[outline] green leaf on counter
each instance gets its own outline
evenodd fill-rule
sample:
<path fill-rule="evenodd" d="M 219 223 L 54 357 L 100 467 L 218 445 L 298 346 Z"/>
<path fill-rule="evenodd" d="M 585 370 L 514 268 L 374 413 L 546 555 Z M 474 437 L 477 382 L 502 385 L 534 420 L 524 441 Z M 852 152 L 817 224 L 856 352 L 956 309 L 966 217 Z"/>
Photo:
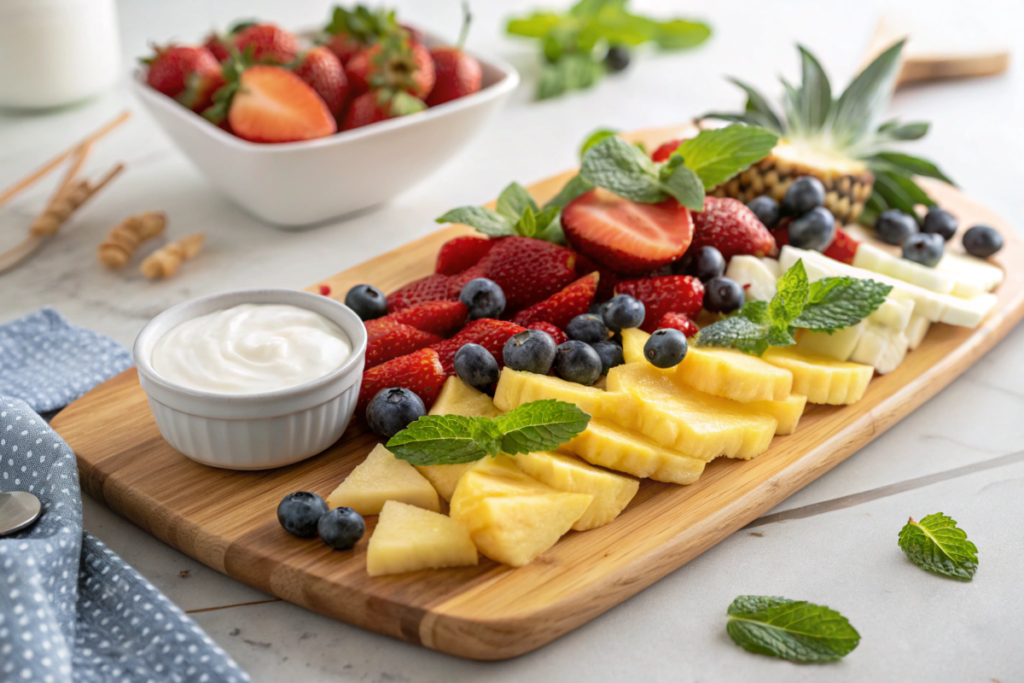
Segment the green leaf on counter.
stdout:
<path fill-rule="evenodd" d="M 727 633 L 735 643 L 750 652 L 798 662 L 826 662 L 840 659 L 854 650 L 860 642 L 860 635 L 847 619 L 835 610 L 804 601 L 794 601 L 779 597 L 757 596 L 740 596 L 735 599 L 728 609 Z"/>
<path fill-rule="evenodd" d="M 925 517 L 918 523 L 912 517 L 899 534 L 899 546 L 913 563 L 926 570 L 945 576 L 970 582 L 978 567 L 977 547 L 967 539 L 966 532 L 958 528 L 954 520 L 940 512 Z"/>

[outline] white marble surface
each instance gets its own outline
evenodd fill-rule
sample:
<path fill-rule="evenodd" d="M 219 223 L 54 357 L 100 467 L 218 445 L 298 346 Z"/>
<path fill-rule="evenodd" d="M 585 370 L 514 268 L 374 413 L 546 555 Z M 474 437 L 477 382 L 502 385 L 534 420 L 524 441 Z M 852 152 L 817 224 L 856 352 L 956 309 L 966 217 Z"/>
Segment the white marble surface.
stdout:
<path fill-rule="evenodd" d="M 855 456 L 786 501 L 758 526 L 742 531 L 634 598 L 552 645 L 510 662 L 485 664 L 462 661 L 333 622 L 226 578 L 162 544 L 87 498 L 85 524 L 167 593 L 261 682 L 300 677 L 309 681 L 632 680 L 669 681 L 728 680 L 1020 680 L 1024 673 L 1024 599 L 1018 585 L 1024 546 L 1013 522 L 1024 510 L 1024 389 L 1024 330 L 1019 329 L 950 387 Z M 715 3 L 634 1 L 635 6 L 664 14 L 674 11 L 708 18 L 715 26 L 715 38 L 698 52 L 646 56 L 626 77 L 611 79 L 592 92 L 543 103 L 530 101 L 536 66 L 528 46 L 499 36 L 503 18 L 540 2 L 479 0 L 469 47 L 500 54 L 521 69 L 525 84 L 489 129 L 437 175 L 376 212 L 310 231 L 286 234 L 255 221 L 221 198 L 172 146 L 123 88 L 80 107 L 33 117 L 0 112 L 0 188 L 8 185 L 126 106 L 136 111 L 132 121 L 97 147 L 88 167 L 97 172 L 122 159 L 129 169 L 31 262 L 0 278 L 0 322 L 50 304 L 76 322 L 109 334 L 129 345 L 146 320 L 173 303 L 204 293 L 248 286 L 302 287 L 434 229 L 433 217 L 454 206 L 490 200 L 508 180 L 533 181 L 572 165 L 579 140 L 592 129 L 609 126 L 627 129 L 675 123 L 712 108 L 735 107 L 741 100 L 721 76 L 732 73 L 758 85 L 796 71 L 794 41 L 808 45 L 837 77 L 852 74 L 883 6 L 956 26 L 974 25 L 1023 54 L 1024 7 L 1011 0 L 942 7 L 932 2 L 719 1 Z M 1018 225 L 1024 77 L 1016 65 L 1004 77 L 903 89 L 892 106 L 896 115 L 933 121 L 932 133 L 916 149 L 937 161 L 972 195 Z M 859 648 L 839 664 L 798 666 L 748 654 L 734 646 L 724 632 L 725 609 L 736 594 L 776 594 L 828 604 L 848 616 L 864 637 Z M 327 15 L 328 1 L 121 0 L 120 5 L 126 66 L 151 40 L 188 39 L 237 17 L 260 16 L 291 26 L 313 25 Z M 204 230 L 209 249 L 169 282 L 149 283 L 132 269 L 115 274 L 98 267 L 93 252 L 107 229 L 126 214 L 155 208 L 169 211 L 172 235 Z M 940 510 L 955 517 L 981 549 L 980 569 L 972 584 L 960 584 L 926 574 L 906 562 L 895 543 L 904 520 Z M 396 3 L 407 20 L 454 37 L 460 17 L 456 0 L 405 0 Z M 20 239 L 30 217 L 41 207 L 52 184 L 43 184 L 0 211 L 0 251 Z"/>

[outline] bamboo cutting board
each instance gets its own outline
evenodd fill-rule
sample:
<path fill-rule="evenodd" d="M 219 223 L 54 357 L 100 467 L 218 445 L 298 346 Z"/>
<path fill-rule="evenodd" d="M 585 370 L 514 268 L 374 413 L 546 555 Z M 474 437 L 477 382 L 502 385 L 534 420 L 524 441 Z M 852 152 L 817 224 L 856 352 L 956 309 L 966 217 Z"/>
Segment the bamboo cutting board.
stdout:
<path fill-rule="evenodd" d="M 948 186 L 930 182 L 927 189 L 966 226 L 981 222 L 996 226 L 1007 241 L 997 261 L 1009 267 L 996 310 L 976 331 L 933 324 L 925 342 L 894 373 L 874 378 L 864 399 L 848 407 L 809 406 L 796 434 L 775 438 L 769 451 L 752 461 L 714 460 L 697 483 L 686 487 L 644 481 L 635 499 L 617 520 L 596 530 L 569 533 L 551 550 L 529 565 L 515 570 L 483 558 L 478 567 L 425 571 L 372 579 L 365 572 L 365 549 L 377 518 L 367 518 L 367 535 L 353 551 L 338 552 L 317 541 L 292 538 L 276 522 L 276 506 L 284 495 L 301 489 L 327 495 L 366 455 L 377 439 L 352 427 L 330 450 L 297 465 L 264 472 L 236 472 L 200 466 L 176 452 L 160 437 L 133 368 L 104 383 L 62 411 L 51 423 L 77 454 L 83 489 L 145 530 L 210 567 L 274 595 L 345 622 L 462 657 L 489 660 L 509 658 L 534 650 L 601 614 L 681 566 L 791 495 L 864 446 L 943 388 L 1004 337 L 1024 315 L 1024 246 L 1008 224 Z M 467 228 L 450 226 L 317 284 L 328 284 L 336 297 L 356 283 L 370 282 L 387 291 L 431 272 L 439 245 Z M 553 195 L 569 174 L 560 175 L 530 188 L 541 200 Z M 679 128 L 636 133 L 650 147 L 679 133 Z"/>

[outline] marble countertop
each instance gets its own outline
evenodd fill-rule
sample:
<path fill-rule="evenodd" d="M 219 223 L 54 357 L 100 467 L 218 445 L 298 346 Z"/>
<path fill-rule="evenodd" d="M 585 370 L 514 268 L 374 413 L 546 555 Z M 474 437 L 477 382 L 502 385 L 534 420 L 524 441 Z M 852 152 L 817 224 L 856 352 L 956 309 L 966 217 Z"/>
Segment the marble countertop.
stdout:
<path fill-rule="evenodd" d="M 544 649 L 504 663 L 462 661 L 326 619 L 227 578 L 168 547 L 87 498 L 84 524 L 190 613 L 258 682 L 297 678 L 306 681 L 593 681 L 804 680 L 1018 680 L 1024 671 L 1019 635 L 1024 628 L 1024 592 L 1018 588 L 1024 541 L 1011 522 L 1024 508 L 1024 329 L 1019 328 L 954 383 L 880 438 L 760 519 L 640 594 Z M 798 0 L 782 3 L 724 0 L 715 3 L 634 1 L 646 11 L 706 17 L 716 29 L 713 39 L 697 52 L 644 55 L 630 72 L 586 93 L 540 103 L 531 100 L 538 67 L 529 46 L 499 36 L 504 17 L 540 4 L 530 0 L 477 1 L 469 47 L 502 56 L 521 69 L 524 83 L 488 129 L 436 175 L 379 210 L 309 231 L 285 233 L 256 221 L 221 197 L 169 142 L 124 87 L 76 108 L 34 116 L 0 112 L 0 188 L 12 183 L 127 106 L 137 115 L 97 147 L 86 169 L 97 172 L 124 160 L 128 172 L 77 216 L 35 259 L 0 278 L 0 323 L 49 304 L 77 323 L 107 333 L 129 346 L 145 321 L 176 302 L 223 289 L 260 286 L 303 287 L 435 229 L 433 218 L 454 206 L 490 200 L 509 181 L 532 182 L 573 165 L 577 146 L 586 133 L 601 126 L 628 129 L 674 124 L 707 110 L 736 107 L 741 99 L 724 74 L 767 86 L 778 74 L 796 76 L 796 40 L 815 51 L 836 79 L 854 72 L 882 7 L 914 14 L 933 6 L 926 1 L 845 4 Z M 939 162 L 966 192 L 1018 225 L 1024 77 L 1016 64 L 1002 77 L 901 89 L 891 108 L 903 120 L 932 120 L 932 131 L 915 149 Z M 836 664 L 807 667 L 745 653 L 725 633 L 725 609 L 740 593 L 781 595 L 829 605 L 849 617 L 864 638 L 855 652 Z M 120 0 L 125 65 L 155 40 L 190 39 L 239 17 L 260 16 L 290 27 L 314 25 L 327 15 L 329 2 L 254 0 Z M 151 284 L 134 270 L 110 272 L 97 265 L 94 249 L 111 226 L 128 214 L 157 209 L 169 212 L 169 234 L 207 233 L 207 250 L 170 280 Z M 940 510 L 956 518 L 980 549 L 980 568 L 973 582 L 965 585 L 927 574 L 907 562 L 895 543 L 904 522 Z M 969 18 L 1022 53 L 1024 6 L 1008 1 L 972 3 Z M 442 34 L 456 35 L 461 13 L 455 0 L 399 0 L 401 17 Z M 17 242 L 54 185 L 43 183 L 0 211 L 0 251 Z"/>

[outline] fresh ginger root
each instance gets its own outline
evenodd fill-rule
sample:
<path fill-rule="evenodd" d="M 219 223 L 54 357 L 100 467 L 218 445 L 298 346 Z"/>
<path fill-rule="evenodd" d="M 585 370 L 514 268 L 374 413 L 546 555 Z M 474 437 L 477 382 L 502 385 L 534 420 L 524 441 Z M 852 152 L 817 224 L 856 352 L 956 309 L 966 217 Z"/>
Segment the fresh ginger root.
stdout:
<path fill-rule="evenodd" d="M 179 268 L 183 260 L 194 258 L 199 252 L 205 239 L 204 233 L 196 233 L 187 236 L 175 242 L 170 243 L 148 256 L 142 263 L 140 269 L 143 275 L 152 279 L 164 278 L 173 275 Z"/>
<path fill-rule="evenodd" d="M 98 258 L 101 263 L 109 268 L 123 267 L 141 243 L 162 233 L 166 225 L 166 215 L 159 212 L 148 212 L 135 216 L 130 216 L 111 229 L 106 239 L 100 245 L 98 249 Z"/>

